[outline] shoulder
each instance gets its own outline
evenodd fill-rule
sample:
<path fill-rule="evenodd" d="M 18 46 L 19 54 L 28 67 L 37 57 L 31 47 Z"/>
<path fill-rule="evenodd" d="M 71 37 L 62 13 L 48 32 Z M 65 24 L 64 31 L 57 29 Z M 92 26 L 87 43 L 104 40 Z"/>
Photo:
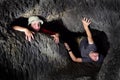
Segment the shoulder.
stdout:
<path fill-rule="evenodd" d="M 22 17 L 20 17 L 15 19 L 11 22 L 11 26 L 27 26 L 28 22 L 28 18 Z"/>
<path fill-rule="evenodd" d="M 97 51 L 97 48 L 95 44 L 94 43 L 92 44 L 88 44 L 88 47 L 87 47 L 89 51 Z"/>
<path fill-rule="evenodd" d="M 99 54 L 99 58 L 98 62 L 102 63 L 104 59 L 104 56 L 101 54 Z"/>

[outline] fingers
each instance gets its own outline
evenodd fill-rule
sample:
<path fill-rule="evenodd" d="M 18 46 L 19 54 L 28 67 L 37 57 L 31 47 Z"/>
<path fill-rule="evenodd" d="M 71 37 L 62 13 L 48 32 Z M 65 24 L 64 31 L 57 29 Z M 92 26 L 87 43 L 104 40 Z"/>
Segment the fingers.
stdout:
<path fill-rule="evenodd" d="M 31 38 L 34 39 L 34 37 L 35 36 L 31 35 Z"/>
<path fill-rule="evenodd" d="M 24 38 L 29 41 L 31 41 L 31 37 L 27 36 Z"/>
<path fill-rule="evenodd" d="M 26 35 L 25 38 L 26 40 L 31 41 L 33 38 L 34 40 L 34 38 L 33 34 L 29 35 Z"/>
<path fill-rule="evenodd" d="M 54 40 L 57 45 L 59 42 L 59 41 L 60 40 L 56 39 Z"/>
<path fill-rule="evenodd" d="M 32 41 L 30 40 L 34 39 L 33 33 L 34 35 L 35 33 L 29 30 L 26 30 L 25 33 L 25 39 L 29 41 Z"/>
<path fill-rule="evenodd" d="M 25 39 L 28 40 L 28 38 L 29 37 L 25 36 Z"/>
<path fill-rule="evenodd" d="M 59 37 L 54 37 L 54 41 L 55 43 L 59 43 Z"/>
<path fill-rule="evenodd" d="M 55 36 L 56 35 L 52 35 L 50 36 L 54 38 Z"/>
<path fill-rule="evenodd" d="M 90 25 L 91 21 L 90 19 L 84 17 L 82 20 L 83 25 L 84 27 L 88 27 Z"/>
<path fill-rule="evenodd" d="M 70 50 L 70 48 L 68 44 L 66 43 L 64 43 L 65 46 L 67 50 Z"/>
<path fill-rule="evenodd" d="M 64 43 L 65 47 L 67 47 L 69 45 L 66 43 Z"/>
<path fill-rule="evenodd" d="M 59 36 L 57 35 L 51 35 L 51 38 L 52 36 L 55 43 L 59 43 Z"/>
<path fill-rule="evenodd" d="M 65 41 L 64 45 L 68 44 L 66 43 Z"/>
<path fill-rule="evenodd" d="M 32 32 L 32 34 L 35 34 L 35 32 Z"/>
<path fill-rule="evenodd" d="M 87 18 L 84 17 L 83 20 L 84 21 L 88 22 L 86 23 L 91 23 L 91 20 Z"/>

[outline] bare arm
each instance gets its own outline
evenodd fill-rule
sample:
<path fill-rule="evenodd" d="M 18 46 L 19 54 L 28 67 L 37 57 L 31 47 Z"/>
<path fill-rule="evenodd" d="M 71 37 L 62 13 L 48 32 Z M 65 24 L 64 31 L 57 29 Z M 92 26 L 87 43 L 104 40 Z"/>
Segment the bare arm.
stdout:
<path fill-rule="evenodd" d="M 82 58 L 78 58 L 74 55 L 69 46 L 67 43 L 64 43 L 65 46 L 68 51 L 71 58 L 74 62 L 78 62 L 81 63 L 82 62 Z"/>
<path fill-rule="evenodd" d="M 13 29 L 19 31 L 24 32 L 28 29 L 20 26 L 13 26 Z"/>
<path fill-rule="evenodd" d="M 69 54 L 71 58 L 74 62 L 78 62 L 81 63 L 82 62 L 82 58 L 79 58 L 75 57 L 75 56 L 71 50 L 69 53 Z"/>
<path fill-rule="evenodd" d="M 13 29 L 19 31 L 26 33 L 25 34 L 25 36 L 26 40 L 31 41 L 31 39 L 34 39 L 33 34 L 35 32 L 32 32 L 26 28 L 19 26 L 13 26 Z"/>
<path fill-rule="evenodd" d="M 90 33 L 89 27 L 88 27 L 91 22 L 89 19 L 85 18 L 82 19 L 83 26 L 85 30 L 87 35 L 88 41 L 89 44 L 93 44 L 94 43 L 91 32 Z"/>

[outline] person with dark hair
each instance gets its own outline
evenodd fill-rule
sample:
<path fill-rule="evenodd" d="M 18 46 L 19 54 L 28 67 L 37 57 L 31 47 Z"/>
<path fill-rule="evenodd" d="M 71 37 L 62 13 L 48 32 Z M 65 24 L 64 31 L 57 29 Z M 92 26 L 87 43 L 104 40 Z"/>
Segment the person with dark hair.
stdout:
<path fill-rule="evenodd" d="M 90 19 L 84 18 L 83 17 L 82 21 L 84 29 L 87 35 L 87 37 L 79 37 L 77 40 L 79 44 L 79 50 L 81 54 L 81 58 L 77 57 L 79 58 L 76 57 L 68 44 L 69 43 L 64 43 L 65 46 L 68 51 L 69 54 L 71 58 L 74 62 L 80 62 L 78 63 L 85 62 L 102 62 L 103 60 L 103 56 L 97 52 L 97 48 L 95 44 L 92 36 L 91 31 L 90 31 L 88 26 L 89 26 L 91 22 Z"/>
<path fill-rule="evenodd" d="M 25 33 L 25 36 L 26 40 L 31 41 L 33 39 L 34 39 L 33 33 L 34 34 L 36 33 L 34 32 L 39 32 L 43 33 L 48 34 L 52 37 L 53 37 L 53 38 L 55 42 L 55 43 L 59 43 L 59 33 L 51 31 L 47 29 L 46 29 L 43 27 L 44 21 L 37 16 L 31 16 L 28 18 L 20 18 L 15 20 L 12 24 L 13 25 L 11 25 L 14 30 L 20 31 Z"/>

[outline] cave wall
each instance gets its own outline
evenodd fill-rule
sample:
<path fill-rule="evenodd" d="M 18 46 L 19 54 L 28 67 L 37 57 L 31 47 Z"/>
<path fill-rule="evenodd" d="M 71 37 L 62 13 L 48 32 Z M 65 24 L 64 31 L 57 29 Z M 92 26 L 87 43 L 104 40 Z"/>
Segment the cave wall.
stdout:
<path fill-rule="evenodd" d="M 78 32 L 78 31 L 82 32 L 84 31 L 82 27 L 81 20 L 82 16 L 89 17 L 92 21 L 91 28 L 96 30 L 103 31 L 107 36 L 110 43 L 110 48 L 98 75 L 97 75 L 95 79 L 100 80 L 119 80 L 119 60 L 119 49 L 120 42 L 119 40 L 120 36 L 119 35 L 119 24 L 120 26 L 119 19 L 120 1 L 118 0 L 85 0 L 52 0 L 8 0 L 1 0 L 0 3 L 0 36 L 0 52 L 1 50 L 0 57 L 0 66 L 1 72 L 0 74 L 1 80 L 11 79 L 12 80 L 74 80 L 72 79 L 79 80 L 89 80 L 89 79 L 93 80 L 93 77 L 90 77 L 89 76 L 96 74 L 98 70 L 93 68 L 97 67 L 92 65 L 94 64 L 89 64 L 89 69 L 87 64 L 80 64 L 74 63 L 70 60 L 68 55 L 62 43 L 58 45 L 54 44 L 53 40 L 50 37 L 43 34 L 39 34 L 35 35 L 35 40 L 30 43 L 30 42 L 25 41 L 24 36 L 24 34 L 19 32 L 12 32 L 9 28 L 11 22 L 16 18 L 18 18 L 22 16 L 24 17 L 28 17 L 31 15 L 40 15 L 44 17 L 49 21 L 60 19 L 62 20 L 67 29 L 74 32 Z M 86 75 L 86 73 L 88 77 L 82 77 L 80 76 L 82 75 Z M 86 67 L 85 69 L 82 67 Z"/>

